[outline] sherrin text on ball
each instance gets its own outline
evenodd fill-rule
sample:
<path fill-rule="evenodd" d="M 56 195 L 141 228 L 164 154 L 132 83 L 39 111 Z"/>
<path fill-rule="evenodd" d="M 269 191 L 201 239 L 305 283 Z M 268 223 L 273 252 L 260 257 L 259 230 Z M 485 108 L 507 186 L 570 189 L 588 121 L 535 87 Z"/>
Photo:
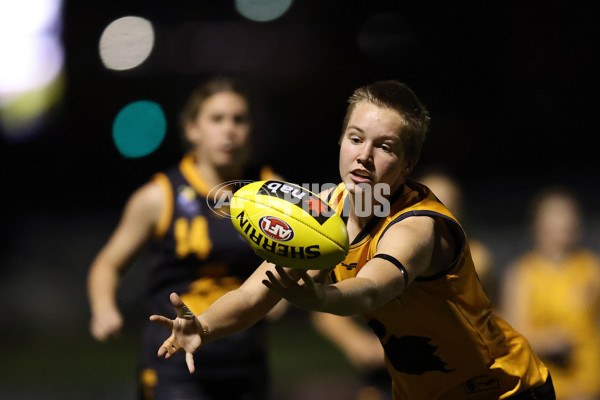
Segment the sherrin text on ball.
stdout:
<path fill-rule="evenodd" d="M 341 217 L 325 202 L 320 199 L 317 195 L 302 187 L 291 183 L 272 180 L 251 182 L 237 190 L 231 199 L 230 210 L 232 221 L 235 227 L 257 255 L 268 261 L 281 266 L 302 269 L 331 269 L 346 258 L 349 245 L 348 233 Z"/>

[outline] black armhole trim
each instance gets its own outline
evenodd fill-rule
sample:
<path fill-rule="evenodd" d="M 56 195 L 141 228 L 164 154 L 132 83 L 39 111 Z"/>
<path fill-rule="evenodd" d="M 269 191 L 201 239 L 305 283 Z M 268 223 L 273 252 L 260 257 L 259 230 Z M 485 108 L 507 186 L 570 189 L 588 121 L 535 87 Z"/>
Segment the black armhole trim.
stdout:
<path fill-rule="evenodd" d="M 331 284 L 334 284 L 338 282 L 334 271 L 333 269 L 329 274 L 331 282 L 333 283 Z"/>
<path fill-rule="evenodd" d="M 438 217 L 443 219 L 450 223 L 450 228 L 454 233 L 458 241 L 458 251 L 456 257 L 447 269 L 435 275 L 424 277 L 416 277 L 414 281 L 430 281 L 438 279 L 444 276 L 455 267 L 465 249 L 466 239 L 465 233 L 457 222 L 451 218 L 443 214 L 432 211 L 422 210 L 424 211 L 410 211 L 400 215 L 388 224 L 378 239 L 380 240 L 389 228 L 396 223 L 413 216 L 423 216 Z"/>
<path fill-rule="evenodd" d="M 378 253 L 372 258 L 381 258 L 390 262 L 396 266 L 400 271 L 403 276 L 404 280 L 404 285 L 405 289 L 408 284 L 408 273 L 402 263 L 394 257 L 384 253 Z"/>

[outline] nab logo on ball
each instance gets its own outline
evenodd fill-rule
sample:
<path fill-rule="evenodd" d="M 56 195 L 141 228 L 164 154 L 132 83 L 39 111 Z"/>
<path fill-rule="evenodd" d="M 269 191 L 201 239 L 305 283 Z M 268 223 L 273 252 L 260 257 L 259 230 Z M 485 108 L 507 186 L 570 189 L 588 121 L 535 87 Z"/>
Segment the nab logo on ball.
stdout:
<path fill-rule="evenodd" d="M 341 217 L 315 194 L 297 185 L 280 181 L 256 181 L 239 188 L 233 195 L 230 205 L 230 212 L 234 226 L 258 256 L 277 265 L 302 269 L 329 269 L 334 267 L 345 258 L 348 251 L 348 236 L 345 224 Z"/>
<path fill-rule="evenodd" d="M 278 218 L 271 216 L 265 216 L 259 219 L 259 226 L 262 232 L 267 236 L 274 240 L 285 242 L 291 240 L 294 236 L 294 232 L 290 225 L 284 221 Z"/>
<path fill-rule="evenodd" d="M 264 181 L 264 184 L 257 191 L 257 195 L 265 195 L 282 199 L 287 203 L 298 207 L 306 212 L 310 216 L 311 216 L 321 225 L 328 221 L 330 217 L 334 215 L 335 211 L 324 202 L 316 195 L 305 188 L 279 181 Z"/>

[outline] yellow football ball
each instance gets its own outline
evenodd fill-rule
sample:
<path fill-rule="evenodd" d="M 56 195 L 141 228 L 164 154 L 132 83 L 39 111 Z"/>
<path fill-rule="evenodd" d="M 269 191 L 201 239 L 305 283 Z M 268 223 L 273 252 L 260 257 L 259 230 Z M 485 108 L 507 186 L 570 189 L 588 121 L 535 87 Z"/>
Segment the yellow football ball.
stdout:
<path fill-rule="evenodd" d="M 237 190 L 231 199 L 230 214 L 235 228 L 243 237 L 257 255 L 268 261 L 284 267 L 303 269 L 330 269 L 345 259 L 348 252 L 349 240 L 345 224 L 339 215 L 325 202 L 320 199 L 317 195 L 302 187 L 288 182 L 269 180 L 252 182 Z"/>

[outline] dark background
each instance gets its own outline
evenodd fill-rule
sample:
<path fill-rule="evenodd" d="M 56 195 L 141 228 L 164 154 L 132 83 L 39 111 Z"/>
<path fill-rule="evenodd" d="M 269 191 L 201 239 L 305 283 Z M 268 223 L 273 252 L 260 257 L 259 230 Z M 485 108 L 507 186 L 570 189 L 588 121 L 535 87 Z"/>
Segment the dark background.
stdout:
<path fill-rule="evenodd" d="M 597 153 L 600 25 L 590 6 L 582 2 L 523 2 L 517 5 L 496 2 L 296 0 L 288 12 L 278 20 L 262 23 L 246 20 L 235 11 L 232 1 L 67 1 L 63 8 L 66 92 L 35 139 L 21 142 L 2 141 L 3 224 L 1 230 L 2 277 L 0 288 L 4 301 L 0 390 L 11 398 L 126 398 L 132 394 L 137 328 L 146 315 L 139 310 L 144 278 L 143 260 L 124 279 L 120 300 L 129 323 L 122 337 L 105 346 L 94 343 L 88 336 L 85 278 L 89 264 L 114 227 L 128 195 L 155 172 L 175 163 L 181 155 L 176 117 L 187 95 L 198 83 L 216 73 L 236 74 L 248 80 L 258 105 L 254 161 L 270 163 L 289 180 L 298 183 L 337 182 L 337 142 L 348 96 L 355 87 L 381 79 L 396 79 L 409 83 L 429 109 L 433 122 L 416 175 L 432 166 L 441 166 L 458 178 L 466 192 L 466 230 L 489 242 L 500 274 L 507 261 L 527 244 L 526 204 L 539 188 L 552 184 L 566 185 L 583 201 L 587 226 L 586 244 L 600 249 L 598 163 Z M 292 398 L 296 384 L 311 392 L 306 380 L 321 388 L 342 380 L 338 393 L 356 372 L 336 353 L 309 332 L 298 338 L 298 329 L 290 329 L 302 316 L 295 313 L 274 327 L 274 363 L 279 366 L 276 382 Z M 144 99 L 159 102 L 167 115 L 169 131 L 161 147 L 151 155 L 133 160 L 122 157 L 112 142 L 111 125 L 118 111 L 129 102 Z M 119 72 L 104 69 L 98 54 L 98 42 L 103 29 L 114 19 L 132 14 L 150 19 L 156 30 L 156 45 L 149 59 L 135 70 Z"/>
<path fill-rule="evenodd" d="M 510 181 L 559 181 L 587 185 L 598 171 L 594 135 L 598 129 L 595 110 L 598 100 L 599 28 L 593 12 L 581 2 L 529 2 L 520 6 L 486 5 L 477 2 L 333 1 L 296 1 L 282 18 L 262 24 L 244 19 L 234 9 L 232 1 L 213 1 L 71 2 L 65 3 L 63 40 L 66 50 L 66 96 L 42 135 L 33 141 L 8 147 L 9 178 L 19 203 L 42 193 L 53 193 L 47 200 L 54 206 L 75 206 L 61 195 L 80 194 L 78 206 L 115 204 L 121 201 L 113 191 L 134 189 L 153 171 L 174 163 L 180 156 L 176 117 L 187 95 L 197 83 L 214 73 L 231 73 L 248 79 L 260 104 L 258 134 L 265 138 L 257 148 L 257 157 L 275 165 L 286 177 L 297 182 L 337 181 L 336 143 L 347 98 L 355 87 L 380 79 L 392 78 L 408 82 L 431 111 L 432 126 L 421 164 L 443 164 L 467 183 Z M 126 103 L 145 98 L 161 104 L 169 120 L 167 139 L 156 153 L 142 159 L 123 159 L 115 149 L 110 132 L 114 116 Z M 125 15 L 143 16 L 154 23 L 157 41 L 152 56 L 139 68 L 122 72 L 104 69 L 98 54 L 98 40 L 108 22 Z M 194 27 L 201 26 L 206 37 L 194 42 Z M 36 177 L 35 186 L 22 182 Z M 362 51 L 358 43 L 370 46 Z"/>

